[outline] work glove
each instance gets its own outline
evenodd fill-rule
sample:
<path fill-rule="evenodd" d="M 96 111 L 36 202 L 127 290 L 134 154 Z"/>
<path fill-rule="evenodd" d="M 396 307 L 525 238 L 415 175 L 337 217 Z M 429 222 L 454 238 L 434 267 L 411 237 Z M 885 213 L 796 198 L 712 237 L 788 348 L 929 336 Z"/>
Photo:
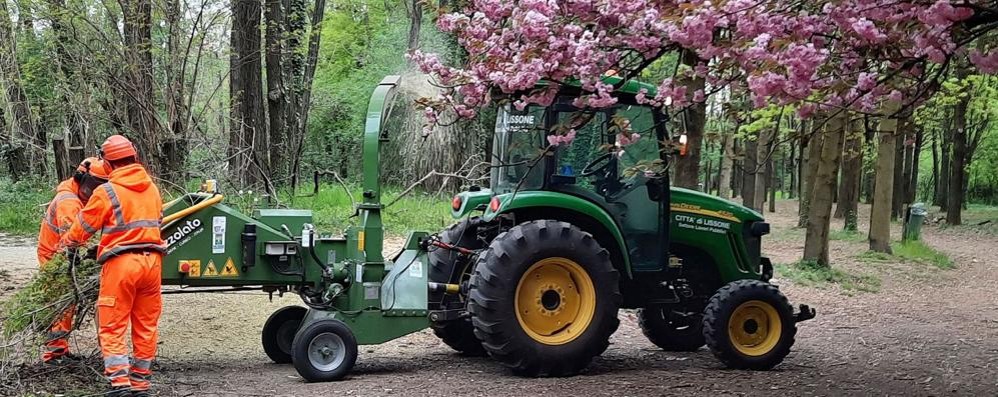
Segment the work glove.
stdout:
<path fill-rule="evenodd" d="M 82 259 L 87 259 L 96 260 L 97 256 L 98 246 L 94 245 L 87 248 L 84 258 Z"/>

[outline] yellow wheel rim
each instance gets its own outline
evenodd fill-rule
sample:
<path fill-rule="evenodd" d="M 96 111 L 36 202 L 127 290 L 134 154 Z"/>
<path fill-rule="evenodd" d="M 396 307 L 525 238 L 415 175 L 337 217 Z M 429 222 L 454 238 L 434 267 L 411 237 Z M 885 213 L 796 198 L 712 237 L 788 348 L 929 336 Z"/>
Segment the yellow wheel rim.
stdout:
<path fill-rule="evenodd" d="M 569 259 L 558 257 L 550 257 L 537 262 L 528 268 L 521 278 L 517 286 L 514 305 L 517 317 L 522 329 L 532 338 L 538 342 L 550 345 L 560 345 L 568 343 L 580 336 L 587 328 L 594 317 L 596 305 L 596 294 L 594 285 L 588 273 L 577 263 Z"/>
<path fill-rule="evenodd" d="M 771 351 L 778 344 L 782 331 L 782 322 L 776 309 L 769 303 L 757 300 L 753 300 L 742 303 L 732 313 L 728 325 L 728 335 L 735 349 L 748 356 L 761 356 Z"/>

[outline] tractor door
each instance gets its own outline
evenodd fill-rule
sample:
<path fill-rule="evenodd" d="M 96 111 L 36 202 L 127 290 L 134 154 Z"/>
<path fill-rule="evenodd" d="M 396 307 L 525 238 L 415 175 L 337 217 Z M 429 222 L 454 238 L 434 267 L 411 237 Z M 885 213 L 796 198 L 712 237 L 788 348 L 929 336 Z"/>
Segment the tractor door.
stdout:
<path fill-rule="evenodd" d="M 638 105 L 619 105 L 610 119 L 610 131 L 617 154 L 614 169 L 616 182 L 608 184 L 610 188 L 605 195 L 611 212 L 621 226 L 633 271 L 660 271 L 668 255 L 668 182 L 661 143 L 665 140 L 663 123 L 656 110 L 650 107 Z M 630 142 L 632 134 L 639 134 L 640 138 Z"/>

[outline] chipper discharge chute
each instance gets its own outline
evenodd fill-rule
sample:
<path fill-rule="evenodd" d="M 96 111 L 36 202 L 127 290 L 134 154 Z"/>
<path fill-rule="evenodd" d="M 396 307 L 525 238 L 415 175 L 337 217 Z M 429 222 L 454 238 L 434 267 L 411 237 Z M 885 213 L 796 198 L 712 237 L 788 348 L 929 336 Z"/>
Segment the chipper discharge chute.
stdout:
<path fill-rule="evenodd" d="M 178 290 L 168 290 L 163 293 L 257 289 L 272 293 L 296 292 L 308 308 L 293 306 L 282 308 L 270 316 L 263 329 L 263 345 L 268 356 L 277 363 L 292 362 L 299 373 L 308 381 L 338 380 L 350 371 L 358 355 L 357 345 L 381 343 L 428 327 L 427 295 L 428 291 L 426 248 L 431 242 L 428 233 L 413 232 L 409 235 L 403 250 L 391 259 L 382 256 L 383 231 L 378 173 L 378 149 L 383 137 L 383 127 L 399 77 L 392 76 L 382 81 L 372 96 L 367 117 L 363 150 L 364 179 L 363 201 L 356 206 L 359 226 L 349 227 L 341 237 L 321 237 L 313 226 L 311 210 L 261 209 L 248 216 L 227 205 L 210 182 L 204 192 L 187 194 L 165 205 L 162 235 L 168 247 L 163 263 L 163 284 L 183 286 Z"/>

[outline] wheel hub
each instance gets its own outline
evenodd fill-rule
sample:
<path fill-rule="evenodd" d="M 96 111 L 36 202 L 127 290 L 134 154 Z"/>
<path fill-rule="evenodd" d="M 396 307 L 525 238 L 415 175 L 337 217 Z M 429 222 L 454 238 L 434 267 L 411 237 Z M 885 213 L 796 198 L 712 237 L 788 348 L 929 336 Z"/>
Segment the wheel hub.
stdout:
<path fill-rule="evenodd" d="M 729 320 L 728 334 L 734 348 L 743 354 L 750 356 L 761 356 L 772 350 L 779 341 L 782 331 L 782 322 L 776 309 L 769 303 L 757 300 L 743 302 L 733 311 Z"/>
<path fill-rule="evenodd" d="M 327 332 L 318 335 L 310 341 L 308 351 L 308 358 L 313 367 L 321 371 L 331 371 L 343 364 L 346 356 L 346 347 L 345 343 L 341 337 L 333 333 Z"/>
<path fill-rule="evenodd" d="M 542 343 L 556 345 L 567 343 L 582 333 L 592 320 L 595 312 L 595 291 L 593 283 L 587 272 L 576 262 L 563 258 L 547 258 L 534 264 L 522 275 L 516 291 L 515 304 L 517 317 L 524 331 L 534 339 Z"/>

